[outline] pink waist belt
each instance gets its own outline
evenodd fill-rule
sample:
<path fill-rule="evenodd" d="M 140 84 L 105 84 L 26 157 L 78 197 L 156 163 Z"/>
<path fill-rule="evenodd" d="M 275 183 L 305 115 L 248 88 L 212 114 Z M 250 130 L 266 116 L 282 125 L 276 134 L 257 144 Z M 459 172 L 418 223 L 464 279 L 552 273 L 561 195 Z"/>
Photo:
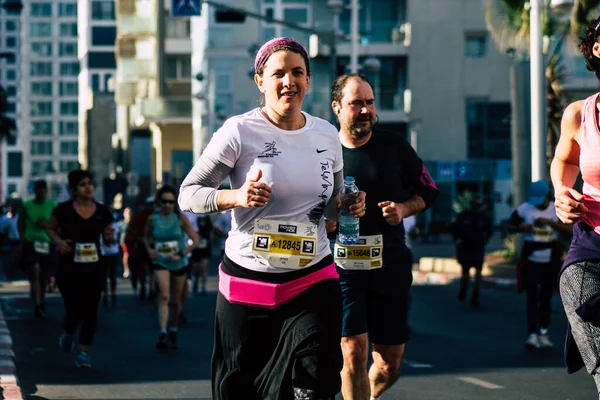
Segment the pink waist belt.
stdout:
<path fill-rule="evenodd" d="M 231 276 L 223 272 L 221 265 L 219 268 L 219 292 L 231 303 L 235 303 L 274 309 L 296 297 L 311 286 L 327 279 L 340 278 L 333 263 L 326 267 L 313 273 L 293 281 L 279 284 L 259 281 Z"/>

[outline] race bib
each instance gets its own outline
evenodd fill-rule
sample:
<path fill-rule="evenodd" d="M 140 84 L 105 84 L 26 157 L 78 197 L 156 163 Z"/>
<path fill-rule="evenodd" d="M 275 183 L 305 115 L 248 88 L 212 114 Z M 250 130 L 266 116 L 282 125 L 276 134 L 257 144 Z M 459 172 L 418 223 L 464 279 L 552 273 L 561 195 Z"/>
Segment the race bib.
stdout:
<path fill-rule="evenodd" d="M 318 244 L 317 225 L 262 219 L 255 220 L 252 250 L 254 256 L 267 261 L 269 265 L 276 268 L 297 269 L 305 267 L 315 258 Z"/>
<path fill-rule="evenodd" d="M 42 254 L 46 255 L 50 254 L 50 245 L 48 242 L 44 242 L 34 241 L 34 251 L 39 254 Z"/>
<path fill-rule="evenodd" d="M 200 238 L 198 247 L 196 248 L 199 249 L 206 249 L 208 246 L 208 240 L 204 238 Z"/>
<path fill-rule="evenodd" d="M 382 235 L 373 235 L 371 236 L 360 236 L 357 243 L 352 245 L 348 245 L 342 244 L 336 241 L 334 249 L 334 258 L 337 265 L 341 268 L 348 270 L 368 270 L 377 269 L 382 267 L 383 240 Z"/>
<path fill-rule="evenodd" d="M 75 243 L 74 262 L 81 263 L 93 263 L 99 261 L 98 251 L 95 243 Z"/>
<path fill-rule="evenodd" d="M 549 242 L 553 241 L 554 237 L 554 232 L 551 227 L 545 226 L 544 227 L 538 228 L 539 227 L 534 227 L 533 234 L 532 234 L 534 242 Z"/>
<path fill-rule="evenodd" d="M 157 242 L 156 245 L 156 249 L 160 256 L 165 256 L 176 255 L 179 250 L 177 241 L 167 241 L 165 242 Z"/>

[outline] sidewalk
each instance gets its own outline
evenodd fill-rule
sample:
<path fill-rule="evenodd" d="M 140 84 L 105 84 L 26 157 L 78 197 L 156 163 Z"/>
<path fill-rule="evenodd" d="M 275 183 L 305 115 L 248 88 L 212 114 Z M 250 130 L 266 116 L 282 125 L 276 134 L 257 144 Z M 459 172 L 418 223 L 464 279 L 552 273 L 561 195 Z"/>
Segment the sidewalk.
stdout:
<path fill-rule="evenodd" d="M 450 235 L 441 235 L 437 241 L 417 241 L 413 246 L 413 252 L 415 256 L 415 263 L 413 267 L 413 274 L 414 284 L 428 284 L 435 285 L 448 284 L 460 278 L 461 272 L 461 267 L 456 260 L 454 243 Z M 506 248 L 501 238 L 497 235 L 490 240 L 490 242 L 486 248 L 486 255 L 482 272 L 482 283 L 488 287 L 514 288 L 516 284 L 516 266 L 513 261 L 506 259 L 504 255 Z"/>
<path fill-rule="evenodd" d="M 2 309 L 0 309 L 0 398 L 8 400 L 23 400 L 24 397 L 19 386 L 16 374 L 15 357 L 12 347 L 12 339 L 4 317 L 4 313 Z"/>

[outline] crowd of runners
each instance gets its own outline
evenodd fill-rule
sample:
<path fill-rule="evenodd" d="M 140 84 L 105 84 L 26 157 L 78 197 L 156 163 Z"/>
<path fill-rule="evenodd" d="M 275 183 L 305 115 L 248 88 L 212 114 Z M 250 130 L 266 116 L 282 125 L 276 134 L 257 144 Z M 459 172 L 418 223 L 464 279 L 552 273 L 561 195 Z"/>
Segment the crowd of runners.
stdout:
<path fill-rule="evenodd" d="M 369 79 L 356 73 L 338 76 L 331 89 L 331 106 L 340 128 L 302 111 L 303 99 L 311 84 L 311 68 L 306 50 L 292 38 L 274 38 L 263 45 L 256 54 L 254 80 L 262 98 L 261 106 L 228 119 L 214 135 L 179 189 L 165 185 L 135 210 L 125 209 L 118 215 L 94 199 L 94 179 L 88 171 L 76 170 L 68 173 L 69 200 L 58 204 L 48 198 L 45 181 L 34 182 L 35 197 L 18 208 L 10 208 L 1 222 L 11 254 L 20 254 L 19 265 L 27 272 L 31 286 L 32 312 L 36 318 L 45 318 L 45 293 L 57 283 L 65 308 L 64 327 L 58 343 L 65 352 L 76 350 L 76 366 L 92 367 L 90 351 L 96 329 L 99 304 L 109 307 L 117 305 L 116 284 L 119 275 L 129 279 L 136 297 L 157 302 L 157 349 L 178 346 L 178 328 L 189 290 L 198 295 L 207 295 L 207 272 L 212 254 L 218 257 L 218 284 L 212 366 L 212 390 L 214 400 L 247 399 L 333 400 L 340 391 L 346 400 L 376 400 L 397 381 L 410 331 L 408 321 L 413 258 L 410 247 L 415 216 L 431 206 L 440 193 L 418 155 L 400 134 L 378 127 L 375 98 Z M 562 138 L 553 172 L 554 184 L 562 190 L 555 206 L 550 185 L 546 181 L 532 182 L 528 200 L 515 209 L 508 222 L 509 231 L 524 234 L 525 243 L 520 259 L 520 289 L 527 293 L 527 348 L 549 347 L 550 299 L 555 290 L 563 255 L 558 236 L 572 234 L 572 223 L 588 210 L 579 201 L 584 197 L 570 188 L 575 180 L 565 169 L 580 148 Z M 476 271 L 470 302 L 474 308 L 481 305 L 480 283 L 486 245 L 492 235 L 491 221 L 481 212 L 482 198 L 474 196 L 469 209 L 457 216 L 452 233 L 463 272 L 457 300 L 466 300 L 472 268 Z M 344 176 L 353 176 L 359 190 L 348 212 L 359 219 L 360 235 L 356 244 L 343 244 L 336 240 Z M 588 349 L 598 337 L 573 311 L 568 315 L 589 370 L 600 383 L 588 361 L 596 350 Z M 575 267 L 561 276 L 565 284 L 574 282 Z M 595 109 L 590 99 L 579 107 L 575 120 L 588 108 Z M 581 250 L 577 262 L 593 257 Z M 589 271 L 588 262 L 578 266 Z M 580 293 L 582 287 L 568 289 Z"/>

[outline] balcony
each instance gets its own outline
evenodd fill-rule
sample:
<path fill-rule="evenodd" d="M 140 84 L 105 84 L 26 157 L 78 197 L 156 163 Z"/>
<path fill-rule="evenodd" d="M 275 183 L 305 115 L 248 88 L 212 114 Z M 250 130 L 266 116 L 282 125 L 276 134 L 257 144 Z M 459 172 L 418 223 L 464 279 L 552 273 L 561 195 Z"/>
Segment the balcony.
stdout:
<path fill-rule="evenodd" d="M 157 22 L 154 16 L 123 15 L 118 18 L 117 29 L 119 37 L 126 36 L 136 37 L 155 36 L 157 31 Z"/>
<path fill-rule="evenodd" d="M 133 59 L 117 59 L 117 72 L 119 81 L 136 81 L 139 79 L 147 78 L 148 79 L 155 78 L 157 74 L 157 65 L 155 60 Z"/>
<path fill-rule="evenodd" d="M 166 124 L 181 124 L 192 123 L 192 104 L 191 99 L 173 98 L 144 98 L 138 100 L 137 104 L 133 107 L 133 117 L 136 125 L 141 126 L 149 123 Z"/>

